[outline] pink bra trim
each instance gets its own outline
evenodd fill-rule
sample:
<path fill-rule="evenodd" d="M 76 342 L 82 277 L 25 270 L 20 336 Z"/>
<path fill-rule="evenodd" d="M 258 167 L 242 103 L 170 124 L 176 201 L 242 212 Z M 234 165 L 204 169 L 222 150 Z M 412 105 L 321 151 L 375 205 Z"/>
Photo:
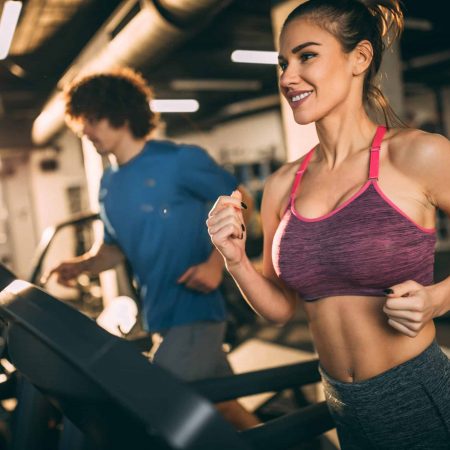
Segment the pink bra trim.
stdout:
<path fill-rule="evenodd" d="M 304 173 L 315 150 L 315 147 L 309 151 L 306 155 L 301 164 L 299 169 L 296 173 L 296 175 L 291 192 L 290 197 L 291 205 L 294 200 L 295 194 Z"/>
<path fill-rule="evenodd" d="M 379 171 L 379 157 L 382 141 L 386 131 L 386 127 L 382 126 L 378 126 L 371 146 L 370 152 L 369 175 L 369 179 L 378 179 Z"/>
<path fill-rule="evenodd" d="M 383 191 L 377 182 L 373 181 L 373 184 L 378 193 L 384 201 L 400 214 L 410 221 L 411 222 L 418 228 L 423 232 L 432 234 L 436 231 L 435 227 L 431 228 L 424 227 L 417 223 L 398 207 L 393 201 L 389 199 Z"/>
<path fill-rule="evenodd" d="M 417 228 L 426 233 L 434 233 L 436 228 L 426 228 L 417 223 L 404 212 L 391 200 L 386 196 L 378 184 L 379 166 L 379 156 L 382 141 L 387 128 L 383 126 L 378 126 L 372 144 L 370 151 L 369 176 L 367 182 L 353 195 L 335 209 L 324 215 L 314 218 L 308 218 L 301 215 L 295 208 L 295 195 L 303 175 L 316 148 L 316 147 L 309 151 L 303 160 L 296 176 L 290 196 L 290 210 L 295 217 L 304 222 L 318 222 L 326 219 L 334 215 L 346 207 L 365 192 L 369 187 L 372 184 L 379 195 L 387 204 L 417 227 Z"/>

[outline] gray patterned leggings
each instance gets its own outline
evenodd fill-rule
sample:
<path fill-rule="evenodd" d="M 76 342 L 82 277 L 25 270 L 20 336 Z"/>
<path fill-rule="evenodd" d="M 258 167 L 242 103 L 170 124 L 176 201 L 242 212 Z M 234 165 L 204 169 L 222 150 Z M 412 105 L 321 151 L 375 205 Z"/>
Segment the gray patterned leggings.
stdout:
<path fill-rule="evenodd" d="M 450 361 L 434 341 L 426 350 L 416 357 L 379 375 L 361 382 L 347 383 L 333 379 L 320 368 L 326 398 L 331 414 L 335 421 L 342 450 L 450 450 Z"/>

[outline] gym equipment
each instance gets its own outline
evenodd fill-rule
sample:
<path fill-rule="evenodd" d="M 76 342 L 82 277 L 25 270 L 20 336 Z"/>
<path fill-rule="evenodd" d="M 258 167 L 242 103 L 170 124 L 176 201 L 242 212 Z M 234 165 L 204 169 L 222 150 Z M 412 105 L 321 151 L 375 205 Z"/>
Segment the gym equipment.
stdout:
<path fill-rule="evenodd" d="M 81 430 L 96 449 L 109 450 L 128 448 L 210 450 L 286 449 L 303 440 L 310 439 L 334 427 L 325 404 L 321 403 L 307 407 L 303 410 L 269 422 L 253 429 L 239 433 L 223 420 L 211 403 L 203 395 L 215 402 L 253 393 L 299 385 L 298 376 L 304 376 L 307 383 L 318 381 L 317 361 L 190 384 L 182 383 L 161 368 L 149 363 L 131 343 L 111 335 L 96 325 L 92 320 L 33 285 L 17 279 L 0 293 L 0 319 L 4 321 L 10 362 Z"/>
<path fill-rule="evenodd" d="M 16 395 L 17 379 L 17 374 L 14 369 L 8 368 L 3 366 L 0 361 L 0 374 L 1 378 L 0 385 L 0 400 L 12 398 Z M 0 263 L 0 290 L 4 289 L 7 286 L 16 279 L 15 275 L 4 266 Z M 4 338 L 0 335 L 0 358 L 4 358 L 6 349 L 6 345 Z"/>
<path fill-rule="evenodd" d="M 15 370 L 8 370 L 3 363 L 0 366 L 0 371 L 4 376 L 4 380 L 0 384 L 0 399 L 3 400 L 13 398 L 17 398 L 18 405 L 12 415 L 8 420 L 11 433 L 11 441 L 7 447 L 11 450 L 42 450 L 42 446 L 48 446 L 51 442 L 55 440 L 55 430 L 50 431 L 48 424 L 55 414 L 59 414 L 49 403 L 37 389 L 25 379 Z M 17 281 L 17 277 L 3 265 L 0 263 L 0 290 Z M 7 327 L 4 323 L 0 323 L 0 330 L 2 335 L 0 339 L 0 358 L 5 359 L 9 358 L 6 341 Z"/>
<path fill-rule="evenodd" d="M 36 249 L 31 265 L 32 269 L 29 278 L 30 282 L 34 284 L 39 284 L 39 279 L 42 274 L 42 266 L 46 256 L 55 237 L 61 230 L 67 227 L 80 226 L 84 226 L 100 219 L 99 213 L 83 213 L 74 216 L 67 220 L 59 223 L 54 226 L 46 228 Z"/>
<path fill-rule="evenodd" d="M 2 264 L 0 264 L 0 290 L 2 290 L 17 278 L 13 273 Z"/>

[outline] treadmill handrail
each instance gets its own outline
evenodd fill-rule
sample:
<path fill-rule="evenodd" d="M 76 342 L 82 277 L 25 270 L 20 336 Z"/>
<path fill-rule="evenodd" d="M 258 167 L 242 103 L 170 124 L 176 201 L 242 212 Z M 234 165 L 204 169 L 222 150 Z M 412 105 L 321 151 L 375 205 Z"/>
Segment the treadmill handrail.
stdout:
<path fill-rule="evenodd" d="M 276 419 L 271 420 L 263 425 L 244 431 L 240 433 L 244 440 L 250 444 L 252 448 L 260 450 L 283 450 L 291 448 L 301 442 L 308 441 L 313 438 L 334 428 L 335 424 L 332 418 L 327 405 L 325 401 L 322 401 Z"/>
<path fill-rule="evenodd" d="M 322 379 L 318 370 L 318 358 L 313 360 L 266 369 L 237 374 L 230 376 L 191 382 L 189 385 L 202 395 L 213 402 L 217 402 L 265 392 L 276 391 L 280 391 L 284 389 L 302 386 L 318 382 Z"/>
<path fill-rule="evenodd" d="M 57 300 L 38 287 L 19 280 L 16 284 L 12 283 L 0 293 L 0 317 L 9 324 L 6 329 L 10 340 L 10 358 L 19 371 L 24 370 L 24 375 L 52 397 L 55 387 L 55 379 L 48 380 L 46 370 L 54 370 L 55 362 L 64 361 L 98 389 L 123 408 L 125 412 L 151 430 L 157 430 L 174 448 L 190 450 L 208 450 L 213 447 L 222 450 L 247 450 L 251 448 L 262 450 L 276 450 L 287 449 L 300 440 L 312 438 L 334 427 L 325 403 L 316 404 L 239 434 L 228 424 L 223 421 L 211 405 L 188 385 L 178 382 L 176 378 L 139 355 L 132 344 L 109 334 L 73 308 Z M 281 367 L 281 371 L 288 371 L 292 377 L 296 370 L 308 370 L 314 377 L 317 361 L 313 360 L 302 364 Z M 40 358 L 39 347 L 45 346 L 50 352 L 45 364 L 34 364 L 27 353 L 32 347 Z M 57 381 L 58 391 L 72 388 L 65 385 L 67 379 L 61 371 L 62 381 Z M 24 331 L 30 338 L 21 345 L 17 337 L 24 337 Z M 276 369 L 260 371 L 266 376 L 274 373 Z"/>
<path fill-rule="evenodd" d="M 38 279 L 44 259 L 56 234 L 63 228 L 70 226 L 79 225 L 101 219 L 99 213 L 88 212 L 86 213 L 82 213 L 75 215 L 70 218 L 55 225 L 46 228 L 43 233 L 40 241 L 36 248 L 32 262 L 32 269 L 31 274 L 28 279 L 32 284 L 38 284 Z"/>
<path fill-rule="evenodd" d="M 196 448 L 205 450 L 211 448 L 204 442 L 213 439 L 219 449 L 249 450 L 248 446 L 231 426 L 222 419 L 219 414 L 208 401 L 160 367 L 151 364 L 142 356 L 133 344 L 108 333 L 78 311 L 54 298 L 41 289 L 27 282 L 20 280 L 20 284 L 11 284 L 0 293 L 0 317 L 8 323 L 7 334 L 19 326 L 43 344 L 61 359 L 77 370 L 131 415 L 151 429 L 156 429 L 175 448 L 192 450 Z M 10 356 L 20 373 L 21 369 L 14 343 L 9 341 Z M 115 360 L 120 356 L 120 370 Z M 30 360 L 21 355 L 22 360 Z"/>

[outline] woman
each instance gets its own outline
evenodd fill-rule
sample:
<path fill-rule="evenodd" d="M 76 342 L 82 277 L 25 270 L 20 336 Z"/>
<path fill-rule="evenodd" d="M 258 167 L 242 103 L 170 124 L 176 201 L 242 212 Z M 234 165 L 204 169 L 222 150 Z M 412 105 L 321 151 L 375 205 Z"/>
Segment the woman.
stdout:
<path fill-rule="evenodd" d="M 236 192 L 217 201 L 207 222 L 212 241 L 224 257 L 228 269 L 248 301 L 257 312 L 269 320 L 284 324 L 290 319 L 300 298 L 306 312 L 319 358 L 328 405 L 335 420 L 342 449 L 450 449 L 450 362 L 436 344 L 433 319 L 450 310 L 450 278 L 434 285 L 432 280 L 434 253 L 436 207 L 450 213 L 450 148 L 446 138 L 412 129 L 377 126 L 367 114 L 367 104 L 383 112 L 388 123 L 396 117 L 373 82 L 381 62 L 384 38 L 401 34 L 403 17 L 397 1 L 370 2 L 370 6 L 355 0 L 311 0 L 296 8 L 286 20 L 280 38 L 280 87 L 291 107 L 297 124 L 316 122 L 319 145 L 298 161 L 287 164 L 269 178 L 266 184 L 261 212 L 264 230 L 264 251 L 263 274 L 257 273 L 244 252 L 245 230 L 242 224 L 240 195 Z"/>

